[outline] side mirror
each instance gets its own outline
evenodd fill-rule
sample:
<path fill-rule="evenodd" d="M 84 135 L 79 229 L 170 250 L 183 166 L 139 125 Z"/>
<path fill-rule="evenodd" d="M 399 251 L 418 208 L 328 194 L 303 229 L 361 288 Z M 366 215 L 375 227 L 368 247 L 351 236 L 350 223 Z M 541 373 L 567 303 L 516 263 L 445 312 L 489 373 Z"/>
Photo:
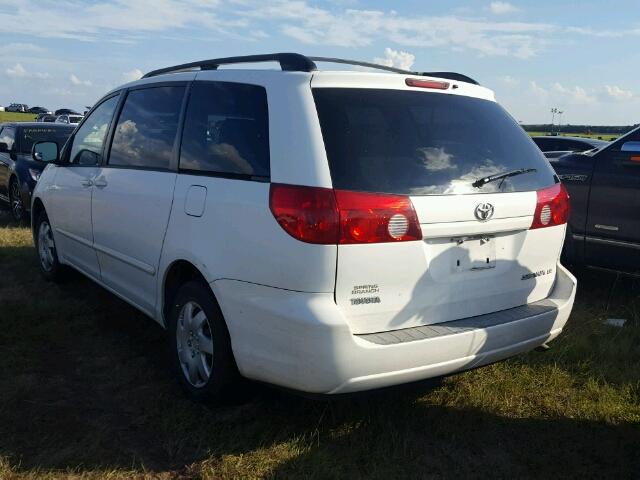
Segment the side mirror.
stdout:
<path fill-rule="evenodd" d="M 45 141 L 41 141 L 34 144 L 32 148 L 32 158 L 37 161 L 41 162 L 52 163 L 59 161 L 59 148 L 57 142 Z"/>
<path fill-rule="evenodd" d="M 0 142 L 0 153 L 9 153 L 9 151 L 8 144 L 4 142 Z"/>
<path fill-rule="evenodd" d="M 621 151 L 623 152 L 627 152 L 640 153 L 640 141 L 628 141 L 624 143 L 623 143 L 621 147 Z"/>

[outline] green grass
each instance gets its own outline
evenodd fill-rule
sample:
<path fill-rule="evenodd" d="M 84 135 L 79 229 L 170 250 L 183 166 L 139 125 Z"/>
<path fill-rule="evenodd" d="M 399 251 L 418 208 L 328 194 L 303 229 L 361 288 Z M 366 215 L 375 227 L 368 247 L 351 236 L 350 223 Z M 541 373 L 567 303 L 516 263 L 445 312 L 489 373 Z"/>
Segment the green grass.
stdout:
<path fill-rule="evenodd" d="M 568 136 L 588 138 L 599 139 L 609 141 L 614 140 L 620 137 L 620 134 L 597 134 L 573 133 L 563 132 L 559 135 L 564 136 Z M 545 136 L 549 134 L 546 132 L 536 132 L 530 131 L 532 132 L 526 132 L 531 136 Z"/>
<path fill-rule="evenodd" d="M 27 122 L 34 121 L 38 115 L 28 113 L 8 112 L 0 111 L 0 123 L 5 122 Z"/>
<path fill-rule="evenodd" d="M 262 386 L 253 386 L 243 401 L 217 406 L 198 405 L 185 399 L 169 373 L 164 354 L 164 332 L 150 320 L 78 274 L 62 286 L 47 283 L 39 276 L 29 229 L 11 226 L 4 216 L 0 220 L 0 479 L 258 478 L 526 478 L 588 477 L 637 478 L 640 474 L 640 283 L 622 278 L 609 296 L 613 278 L 599 274 L 580 274 L 579 297 L 567 328 L 546 353 L 529 353 L 501 363 L 448 378 L 438 387 L 412 386 L 342 398 L 329 402 L 305 399 Z M 627 324 L 621 329 L 602 324 L 606 317 L 627 318 Z"/>

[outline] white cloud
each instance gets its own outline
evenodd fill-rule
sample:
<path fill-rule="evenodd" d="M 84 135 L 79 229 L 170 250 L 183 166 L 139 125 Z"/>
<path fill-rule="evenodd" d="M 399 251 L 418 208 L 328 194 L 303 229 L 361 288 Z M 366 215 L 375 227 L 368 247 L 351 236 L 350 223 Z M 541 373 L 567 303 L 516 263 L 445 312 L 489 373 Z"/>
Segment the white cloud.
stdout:
<path fill-rule="evenodd" d="M 580 104 L 590 104 L 596 102 L 596 98 L 592 95 L 584 88 L 580 86 L 566 87 L 556 81 L 552 87 L 555 92 L 561 95 L 564 100 L 569 103 Z"/>
<path fill-rule="evenodd" d="M 540 86 L 534 81 L 530 81 L 529 84 L 529 89 L 532 94 L 538 98 L 547 97 L 549 92 L 544 88 Z"/>
<path fill-rule="evenodd" d="M 2 46 L 2 52 L 3 56 L 14 54 L 32 53 L 37 52 L 41 52 L 45 50 L 45 49 L 37 45 L 30 43 L 10 43 Z"/>
<path fill-rule="evenodd" d="M 380 58 L 378 57 L 374 58 L 374 63 L 406 70 L 410 70 L 415 62 L 415 55 L 407 52 L 395 50 L 389 48 L 385 48 L 384 53 L 384 57 Z"/>
<path fill-rule="evenodd" d="M 6 75 L 10 77 L 17 78 L 30 78 L 45 79 L 50 77 L 49 73 L 32 72 L 28 71 L 21 63 L 17 63 L 12 67 L 10 67 L 5 70 Z"/>
<path fill-rule="evenodd" d="M 520 10 L 508 2 L 500 1 L 492 1 L 489 6 L 490 11 L 494 14 L 499 15 L 507 14 L 516 12 Z"/>
<path fill-rule="evenodd" d="M 73 85 L 84 86 L 91 86 L 92 82 L 89 80 L 80 80 L 75 74 L 71 74 L 69 78 L 69 79 Z"/>
<path fill-rule="evenodd" d="M 520 84 L 520 80 L 509 75 L 505 75 L 505 76 L 500 77 L 499 80 L 506 85 L 510 87 L 518 86 Z"/>
<path fill-rule="evenodd" d="M 15 67 L 10 67 L 6 69 L 6 73 L 8 76 L 15 77 L 24 77 L 28 76 L 28 73 L 24 67 L 19 63 L 14 66 Z"/>
<path fill-rule="evenodd" d="M 143 76 L 143 72 L 140 69 L 136 68 L 130 71 L 122 73 L 122 78 L 125 83 L 128 83 L 139 79 Z"/>
<path fill-rule="evenodd" d="M 605 91 L 608 96 L 611 99 L 618 101 L 624 101 L 633 100 L 634 96 L 633 92 L 623 89 L 615 85 L 611 86 L 609 85 L 605 85 Z"/>

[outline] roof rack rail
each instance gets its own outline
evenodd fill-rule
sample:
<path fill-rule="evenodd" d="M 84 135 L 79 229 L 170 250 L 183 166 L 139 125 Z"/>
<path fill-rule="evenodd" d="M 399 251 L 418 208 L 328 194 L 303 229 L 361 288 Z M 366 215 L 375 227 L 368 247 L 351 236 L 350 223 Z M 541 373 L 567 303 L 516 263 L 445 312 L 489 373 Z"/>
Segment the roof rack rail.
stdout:
<path fill-rule="evenodd" d="M 416 72 L 368 62 L 356 61 L 336 58 L 324 57 L 307 57 L 314 62 L 322 62 L 344 64 L 382 70 L 400 74 L 437 77 L 460 81 L 479 85 L 477 81 L 463 74 L 452 72 Z"/>
<path fill-rule="evenodd" d="M 311 72 L 317 70 L 316 62 L 336 63 L 369 68 L 407 75 L 430 76 L 450 79 L 478 85 L 477 81 L 465 75 L 454 72 L 417 72 L 366 62 L 327 57 L 309 57 L 295 53 L 275 53 L 271 54 L 254 55 L 220 58 L 187 63 L 155 70 L 146 74 L 141 78 L 147 78 L 163 74 L 197 70 L 215 70 L 222 65 L 249 63 L 255 63 L 273 61 L 279 62 L 283 71 L 292 71 Z"/>
<path fill-rule="evenodd" d="M 146 74 L 141 78 L 147 78 L 167 73 L 174 73 L 184 71 L 189 71 L 197 69 L 202 70 L 215 70 L 221 65 L 247 63 L 255 63 L 272 61 L 279 62 L 283 71 L 297 71 L 308 72 L 316 70 L 316 65 L 307 57 L 303 55 L 295 53 L 277 53 L 273 54 L 253 55 L 220 58 L 193 62 L 155 70 Z"/>

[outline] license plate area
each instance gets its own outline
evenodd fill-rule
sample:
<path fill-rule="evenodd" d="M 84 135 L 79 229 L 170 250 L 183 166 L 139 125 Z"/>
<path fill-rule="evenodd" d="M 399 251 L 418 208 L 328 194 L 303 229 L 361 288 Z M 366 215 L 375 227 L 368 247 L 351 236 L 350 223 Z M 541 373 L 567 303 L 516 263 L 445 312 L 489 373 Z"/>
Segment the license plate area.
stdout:
<path fill-rule="evenodd" d="M 455 244 L 452 249 L 453 253 L 453 271 L 458 272 L 477 271 L 495 268 L 496 256 L 495 237 L 483 235 L 485 236 L 461 237 L 451 239 Z"/>

